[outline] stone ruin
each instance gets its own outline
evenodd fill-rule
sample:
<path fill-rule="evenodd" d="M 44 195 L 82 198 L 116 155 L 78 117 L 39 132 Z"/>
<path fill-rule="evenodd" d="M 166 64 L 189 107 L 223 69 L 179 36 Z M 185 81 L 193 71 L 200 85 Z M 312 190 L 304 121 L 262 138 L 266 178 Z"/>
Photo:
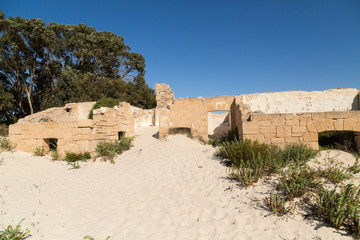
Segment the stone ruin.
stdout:
<path fill-rule="evenodd" d="M 101 142 L 118 140 L 123 135 L 134 136 L 134 129 L 147 126 L 159 126 L 159 139 L 166 137 L 171 129 L 182 128 L 187 128 L 194 137 L 206 142 L 210 137 L 218 137 L 232 129 L 237 129 L 240 139 L 258 140 L 260 143 L 275 144 L 282 147 L 290 143 L 304 143 L 315 149 L 319 149 L 318 140 L 318 133 L 325 131 L 355 131 L 355 140 L 360 150 L 360 96 L 358 90 L 352 88 L 310 92 L 296 91 L 265 93 L 259 93 L 235 96 L 225 96 L 205 98 L 199 97 L 176 99 L 168 84 L 155 84 L 157 108 L 148 110 L 135 107 L 123 101 L 113 108 L 104 107 L 94 110 L 92 119 L 88 119 L 88 115 L 95 102 L 74 103 L 68 104 L 63 107 L 53 108 L 25 117 L 9 127 L 9 139 L 16 144 L 18 150 L 30 152 L 37 147 L 42 147 L 49 151 L 55 147 L 61 154 L 67 151 L 80 152 L 86 151 L 94 152 L 97 144 Z M 222 111 L 219 115 L 214 111 Z"/>

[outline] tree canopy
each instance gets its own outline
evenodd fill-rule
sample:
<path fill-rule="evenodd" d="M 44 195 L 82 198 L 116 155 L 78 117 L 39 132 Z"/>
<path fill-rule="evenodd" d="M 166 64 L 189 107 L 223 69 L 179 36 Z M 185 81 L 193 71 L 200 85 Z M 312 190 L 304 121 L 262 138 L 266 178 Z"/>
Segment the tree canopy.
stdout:
<path fill-rule="evenodd" d="M 135 106 L 145 108 L 153 108 L 156 104 L 154 90 L 148 87 L 145 81 L 145 59 L 141 54 L 131 52 L 129 46 L 125 45 L 123 38 L 113 33 L 104 31 L 98 31 L 84 24 L 74 25 L 57 24 L 52 22 L 46 25 L 42 19 L 25 19 L 18 17 L 5 18 L 4 13 L 0 11 L 0 113 L 2 117 L 0 120 L 8 122 L 51 107 L 63 105 L 70 102 L 96 101 L 102 98 L 109 97 L 126 101 Z"/>

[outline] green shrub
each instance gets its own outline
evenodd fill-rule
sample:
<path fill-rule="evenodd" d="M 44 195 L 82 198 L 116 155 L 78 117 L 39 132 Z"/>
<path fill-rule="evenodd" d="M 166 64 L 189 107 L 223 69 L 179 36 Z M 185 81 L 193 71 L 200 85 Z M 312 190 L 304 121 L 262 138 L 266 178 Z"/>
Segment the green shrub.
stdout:
<path fill-rule="evenodd" d="M 37 147 L 33 149 L 33 155 L 36 156 L 45 156 L 45 149 L 42 147 Z"/>
<path fill-rule="evenodd" d="M 319 217 L 323 219 L 327 222 L 332 226 L 336 228 L 340 228 L 342 226 L 346 226 L 349 231 L 357 237 L 360 237 L 360 194 L 359 187 L 355 187 L 351 184 L 347 184 L 338 194 L 336 190 L 338 188 L 336 187 L 331 191 L 322 188 L 318 193 L 318 197 L 316 207 L 316 212 Z"/>
<path fill-rule="evenodd" d="M 208 144 L 211 145 L 213 145 L 215 147 L 221 144 L 221 143 L 228 142 L 233 142 L 231 141 L 239 142 L 238 130 L 237 126 L 235 129 L 232 129 L 227 132 L 227 133 L 222 136 L 218 138 L 211 138 L 208 140 Z"/>
<path fill-rule="evenodd" d="M 270 196 L 265 198 L 264 198 L 263 202 L 266 208 L 267 208 L 272 212 L 280 216 L 284 215 L 288 213 L 293 209 L 292 206 L 286 207 L 286 203 L 285 199 L 278 194 L 273 191 L 271 191 Z"/>
<path fill-rule="evenodd" d="M 296 165 L 302 165 L 317 155 L 317 151 L 314 150 L 304 144 L 289 144 L 291 145 L 286 145 L 284 149 L 282 151 L 282 158 L 283 158 L 285 162 L 292 162 Z"/>
<path fill-rule="evenodd" d="M 241 184 L 245 187 L 251 186 L 252 185 L 258 181 L 263 174 L 263 170 L 259 165 L 255 165 L 258 166 L 254 168 L 248 167 L 244 167 L 240 168 L 232 167 L 228 168 L 228 176 L 231 180 L 235 180 L 241 182 Z"/>
<path fill-rule="evenodd" d="M 25 231 L 22 231 L 21 228 L 21 224 L 24 220 L 23 218 L 15 228 L 13 226 L 9 225 L 4 231 L 0 231 L 0 240 L 24 240 L 31 237 L 30 232 L 27 228 Z"/>
<path fill-rule="evenodd" d="M 53 150 L 52 152 L 51 150 L 51 156 L 53 161 L 56 161 L 61 159 L 61 155 L 57 150 Z"/>
<path fill-rule="evenodd" d="M 315 188 L 319 186 L 318 176 L 315 171 L 307 169 L 303 167 L 297 167 L 291 169 L 283 174 L 279 182 L 276 187 L 279 192 L 284 196 L 285 196 L 286 200 L 290 200 L 294 198 L 302 195 L 309 189 Z"/>
<path fill-rule="evenodd" d="M 98 109 L 102 107 L 105 107 L 112 108 L 118 105 L 118 104 L 123 101 L 119 99 L 107 98 L 104 98 L 100 99 L 95 103 L 93 107 L 90 111 L 88 117 L 89 119 L 93 119 L 93 110 Z"/>
<path fill-rule="evenodd" d="M 8 135 L 8 126 L 5 124 L 0 124 L 0 136 L 5 137 L 9 136 Z"/>
<path fill-rule="evenodd" d="M 132 145 L 133 137 L 121 137 L 119 141 L 109 142 L 105 142 L 99 143 L 96 147 L 95 151 L 96 151 L 99 157 L 103 157 L 104 160 L 110 160 L 111 163 L 115 163 L 113 159 L 114 159 L 115 156 L 120 154 L 124 151 L 129 150 Z"/>
<path fill-rule="evenodd" d="M 4 149 L 8 151 L 9 151 L 15 148 L 16 146 L 16 145 L 10 142 L 8 138 L 4 137 L 1 137 L 0 135 L 0 149 Z"/>
<path fill-rule="evenodd" d="M 321 176 L 327 179 L 331 182 L 335 184 L 340 183 L 345 180 L 352 178 L 352 174 L 342 169 L 337 166 L 333 166 L 321 171 L 319 171 Z"/>
<path fill-rule="evenodd" d="M 65 151 L 65 156 L 63 160 L 69 163 L 72 163 L 80 161 L 85 161 L 91 158 L 91 154 L 88 152 L 80 153 L 76 153 L 68 151 L 66 153 Z"/>

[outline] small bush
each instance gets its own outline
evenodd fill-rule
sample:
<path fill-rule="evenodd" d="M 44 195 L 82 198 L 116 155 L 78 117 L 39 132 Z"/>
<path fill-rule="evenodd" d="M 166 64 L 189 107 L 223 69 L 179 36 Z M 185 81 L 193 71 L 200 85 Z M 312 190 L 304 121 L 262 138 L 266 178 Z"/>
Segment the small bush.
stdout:
<path fill-rule="evenodd" d="M 80 161 L 85 161 L 91 158 L 91 154 L 88 152 L 80 153 L 76 153 L 68 151 L 69 152 L 65 152 L 65 156 L 63 160 L 69 163 L 72 163 Z"/>
<path fill-rule="evenodd" d="M 22 231 L 21 228 L 21 224 L 24 220 L 23 218 L 15 228 L 13 226 L 9 225 L 4 231 L 0 231 L 0 240 L 24 240 L 31 237 L 30 232 L 27 228 L 25 231 Z"/>
<path fill-rule="evenodd" d="M 280 216 L 284 215 L 288 213 L 292 210 L 292 206 L 286 207 L 286 201 L 280 194 L 276 193 L 273 191 L 271 191 L 270 196 L 265 198 L 264 198 L 263 202 L 266 208 L 270 210 L 272 212 Z"/>
<path fill-rule="evenodd" d="M 309 189 L 315 188 L 319 186 L 318 176 L 315 171 L 307 169 L 303 167 L 297 167 L 283 174 L 277 186 L 277 190 L 284 196 L 285 196 L 286 200 L 290 200 L 294 198 L 302 195 Z"/>
<path fill-rule="evenodd" d="M 53 150 L 52 152 L 51 150 L 51 156 L 53 161 L 56 161 L 61 159 L 61 155 L 57 150 Z"/>
<path fill-rule="evenodd" d="M 37 147 L 33 149 L 33 155 L 36 156 L 45 156 L 45 149 L 42 147 Z"/>
<path fill-rule="evenodd" d="M 330 167 L 324 170 L 320 171 L 320 175 L 323 177 L 324 177 L 334 184 L 340 183 L 345 180 L 350 179 L 352 176 L 352 174 L 336 166 L 332 167 Z"/>
<path fill-rule="evenodd" d="M 241 182 L 241 184 L 245 187 L 251 186 L 252 185 L 258 181 L 262 175 L 263 175 L 262 170 L 260 167 L 254 168 L 255 169 L 248 167 L 237 168 L 235 167 L 230 167 L 228 172 L 228 176 L 231 180 L 235 180 Z"/>
<path fill-rule="evenodd" d="M 93 110 L 98 109 L 102 107 L 105 107 L 112 108 L 118 105 L 118 104 L 123 101 L 119 99 L 107 98 L 102 98 L 95 103 L 93 107 L 90 111 L 88 117 L 89 119 L 93 119 Z"/>
<path fill-rule="evenodd" d="M 285 162 L 292 162 L 296 165 L 302 165 L 317 155 L 317 151 L 314 150 L 304 144 L 292 144 L 285 146 L 285 147 L 282 151 L 282 158 L 283 158 Z"/>
<path fill-rule="evenodd" d="M 113 159 L 116 155 L 120 154 L 124 151 L 129 150 L 132 145 L 133 137 L 121 137 L 119 141 L 109 142 L 105 142 L 99 143 L 96 147 L 95 151 L 96 151 L 99 157 L 103 157 L 104 160 L 110 160 L 111 163 L 115 163 Z"/>
<path fill-rule="evenodd" d="M 5 124 L 0 124 L 0 136 L 5 137 L 9 136 L 8 135 L 8 126 Z"/>
<path fill-rule="evenodd" d="M 8 138 L 4 137 L 0 137 L 0 148 L 9 151 L 15 148 L 16 146 L 16 145 L 10 142 Z"/>
<path fill-rule="evenodd" d="M 332 226 L 336 228 L 343 226 L 347 227 L 348 231 L 355 235 L 356 237 L 360 237 L 360 194 L 359 187 L 355 187 L 351 184 L 347 184 L 338 194 L 337 191 L 337 186 L 331 191 L 322 188 L 318 193 L 318 197 L 316 207 L 316 212 L 319 217 L 323 219 L 327 222 Z"/>

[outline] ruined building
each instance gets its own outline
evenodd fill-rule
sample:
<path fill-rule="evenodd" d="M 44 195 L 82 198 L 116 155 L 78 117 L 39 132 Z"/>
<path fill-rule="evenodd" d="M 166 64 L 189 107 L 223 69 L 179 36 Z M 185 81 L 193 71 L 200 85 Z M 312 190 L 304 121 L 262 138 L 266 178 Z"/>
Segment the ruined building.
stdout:
<path fill-rule="evenodd" d="M 43 147 L 49 150 L 54 147 L 62 153 L 67 151 L 80 152 L 85 151 L 94 152 L 96 145 L 100 142 L 116 140 L 123 135 L 133 136 L 135 128 L 147 126 L 159 126 L 159 139 L 166 137 L 171 129 L 182 128 L 188 128 L 194 136 L 207 143 L 209 136 L 218 136 L 232 129 L 237 128 L 241 139 L 257 140 L 262 143 L 275 144 L 281 146 L 291 143 L 304 143 L 315 149 L 318 149 L 318 133 L 325 131 L 355 131 L 355 140 L 360 149 L 360 98 L 358 89 L 334 89 L 310 92 L 296 91 L 265 93 L 258 93 L 246 95 L 203 98 L 201 97 L 175 99 L 174 94 L 167 84 L 155 84 L 157 108 L 149 110 L 140 109 L 124 102 L 113 108 L 102 108 L 94 110 L 93 119 L 88 119 L 88 115 L 95 102 L 76 103 L 68 104 L 64 107 L 52 108 L 26 117 L 9 128 L 9 136 L 11 141 L 17 144 L 17 149 L 23 151 L 30 152 L 37 147 Z M 212 113 L 215 111 L 224 111 L 220 114 Z"/>

